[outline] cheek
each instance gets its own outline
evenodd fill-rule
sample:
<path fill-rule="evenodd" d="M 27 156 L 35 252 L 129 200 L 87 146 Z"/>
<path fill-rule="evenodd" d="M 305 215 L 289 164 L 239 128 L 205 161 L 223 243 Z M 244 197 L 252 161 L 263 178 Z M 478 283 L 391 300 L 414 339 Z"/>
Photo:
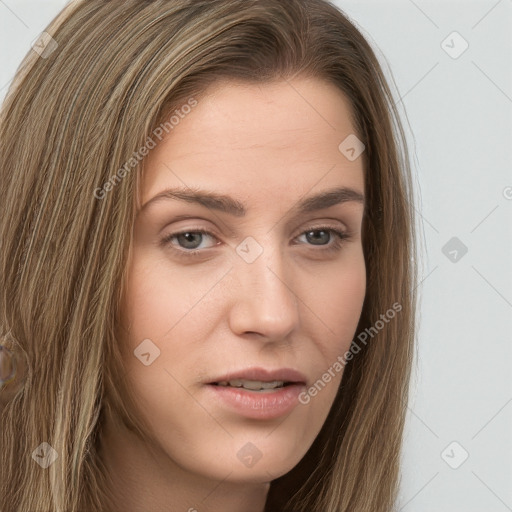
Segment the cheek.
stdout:
<path fill-rule="evenodd" d="M 183 321 L 187 321 L 189 316 L 205 298 L 209 291 L 222 276 L 225 271 L 221 268 L 206 272 L 192 272 L 180 269 L 175 265 L 170 264 L 169 260 L 162 256 L 156 257 L 152 254 L 141 250 L 135 257 L 130 269 L 126 293 L 127 299 L 123 307 L 125 324 L 130 326 L 132 338 L 152 336 L 159 341 L 172 335 L 173 329 L 179 330 Z"/>
<path fill-rule="evenodd" d="M 141 250 L 135 254 L 129 270 L 125 301 L 122 306 L 123 325 L 128 327 L 119 341 L 122 350 L 125 367 L 130 374 L 139 413 L 155 430 L 160 425 L 175 425 L 180 421 L 174 416 L 175 411 L 179 411 L 178 416 L 192 414 L 197 406 L 180 385 L 186 381 L 186 375 L 193 374 L 197 355 L 196 346 L 202 339 L 200 330 L 201 326 L 194 318 L 201 310 L 200 300 L 212 285 L 213 278 L 191 279 L 189 274 L 172 269 L 168 261 Z M 150 354 L 145 363 L 142 354 Z"/>
<path fill-rule="evenodd" d="M 308 320 L 303 322 L 304 329 L 307 329 L 307 337 L 315 342 L 309 347 L 311 351 L 308 358 L 315 374 L 315 380 L 302 396 L 301 403 L 308 406 L 312 412 L 310 416 L 313 430 L 319 430 L 336 396 L 345 368 L 345 355 L 355 338 L 366 293 L 366 268 L 362 248 L 356 247 L 341 264 L 309 277 L 305 283 L 304 292 L 306 306 L 304 315 Z"/>
<path fill-rule="evenodd" d="M 366 293 L 366 268 L 362 248 L 360 248 L 345 261 L 345 265 L 340 265 L 330 271 L 324 273 L 320 276 L 316 276 L 315 283 L 309 285 L 309 302 L 313 311 L 317 317 L 316 325 L 325 332 L 326 336 L 315 336 L 326 359 L 326 364 L 331 364 L 333 359 L 349 348 L 359 321 Z"/>
<path fill-rule="evenodd" d="M 187 394 L 183 394 L 179 383 L 186 383 L 196 379 L 197 363 L 204 355 L 204 342 L 208 339 L 212 324 L 204 319 L 219 307 L 217 301 L 210 305 L 210 292 L 226 272 L 224 268 L 199 272 L 185 271 L 170 264 L 168 259 L 141 250 L 135 254 L 129 271 L 122 317 L 125 328 L 123 337 L 119 340 L 126 369 L 131 375 L 134 386 L 144 408 L 151 416 L 162 407 L 162 397 L 172 397 L 180 402 L 179 410 L 194 406 Z M 148 365 L 138 355 L 150 353 Z"/>

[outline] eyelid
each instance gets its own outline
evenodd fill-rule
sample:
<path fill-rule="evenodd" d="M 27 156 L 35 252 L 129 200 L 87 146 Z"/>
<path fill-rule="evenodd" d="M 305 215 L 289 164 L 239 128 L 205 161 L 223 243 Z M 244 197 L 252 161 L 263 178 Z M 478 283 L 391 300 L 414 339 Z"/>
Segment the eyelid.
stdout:
<path fill-rule="evenodd" d="M 294 240 L 312 231 L 326 231 L 332 234 L 332 239 L 329 244 L 317 246 L 309 244 L 310 248 L 319 253 L 326 253 L 340 251 L 344 242 L 350 240 L 353 235 L 351 231 L 345 227 L 335 226 L 325 222 L 317 221 L 319 224 L 312 224 L 301 230 L 298 234 L 293 237 Z M 189 233 L 199 233 L 204 234 L 213 238 L 220 242 L 219 238 L 214 231 L 203 227 L 186 227 L 188 228 L 179 229 L 163 236 L 158 244 L 164 248 L 168 247 L 172 251 L 180 257 L 186 258 L 202 256 L 220 243 L 216 243 L 211 247 L 200 249 L 184 249 L 176 248 L 169 243 L 172 239 L 182 234 Z M 296 245 L 308 245 L 308 244 L 297 243 Z"/>
<path fill-rule="evenodd" d="M 300 224 L 306 224 L 307 227 L 297 233 L 300 234 L 307 230 L 316 229 L 323 227 L 328 227 L 334 229 L 340 229 L 347 232 L 351 231 L 346 222 L 334 217 L 325 217 L 320 220 L 313 220 L 309 226 L 304 220 L 300 220 Z M 210 220 L 193 214 L 186 214 L 184 215 L 175 216 L 170 220 L 173 224 L 174 222 L 191 220 L 192 222 L 201 221 L 211 224 Z M 216 228 L 205 228 L 202 226 L 187 226 L 182 230 L 178 228 L 176 234 L 188 231 L 198 231 L 207 230 L 208 232 L 213 234 L 217 232 Z M 238 235 L 238 231 L 223 223 L 221 232 L 229 238 L 235 239 Z M 327 226 L 333 222 L 340 224 L 342 226 Z M 285 226 L 286 230 L 290 227 L 288 223 Z M 318 222 L 318 228 L 316 225 Z"/>
<path fill-rule="evenodd" d="M 168 234 L 163 236 L 160 240 L 159 245 L 165 246 L 169 243 L 171 239 L 182 234 L 189 233 L 201 233 L 216 239 L 220 242 L 218 237 L 213 230 L 207 229 L 203 227 L 193 227 L 189 228 L 179 229 Z M 191 253 L 195 251 L 205 251 L 219 244 L 215 244 L 211 247 L 206 249 L 194 249 L 188 250 L 180 249 L 181 252 Z"/>
<path fill-rule="evenodd" d="M 296 233 L 292 238 L 294 238 L 308 231 L 316 230 L 326 228 L 336 231 L 342 231 L 348 235 L 352 235 L 352 230 L 347 225 L 347 224 L 335 218 L 312 221 Z M 163 238 L 174 236 L 188 232 L 200 232 L 214 237 L 218 239 L 221 236 L 215 228 L 200 226 L 192 226 L 194 225 L 182 228 L 178 228 L 168 235 L 164 235 Z M 237 234 L 235 230 L 229 229 L 225 235 L 229 238 L 235 238 Z M 197 219 L 197 217 L 191 215 L 189 216 L 181 216 L 177 219 L 173 219 L 173 221 L 180 220 Z M 330 224 L 333 222 L 341 224 L 341 225 Z M 207 220 L 201 218 L 198 220 Z M 161 230 L 164 231 L 165 228 Z"/>

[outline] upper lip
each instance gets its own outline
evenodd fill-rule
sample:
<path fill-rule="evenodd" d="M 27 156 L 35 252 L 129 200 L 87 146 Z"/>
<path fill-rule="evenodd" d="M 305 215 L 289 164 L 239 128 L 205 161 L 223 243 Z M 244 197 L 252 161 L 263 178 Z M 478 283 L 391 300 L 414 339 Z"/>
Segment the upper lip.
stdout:
<path fill-rule="evenodd" d="M 266 382 L 279 381 L 298 383 L 306 383 L 306 377 L 299 371 L 289 368 L 283 368 L 271 370 L 259 367 L 251 367 L 219 376 L 209 381 L 208 384 L 212 384 L 224 381 L 229 381 L 237 379 L 244 380 L 250 380 Z"/>

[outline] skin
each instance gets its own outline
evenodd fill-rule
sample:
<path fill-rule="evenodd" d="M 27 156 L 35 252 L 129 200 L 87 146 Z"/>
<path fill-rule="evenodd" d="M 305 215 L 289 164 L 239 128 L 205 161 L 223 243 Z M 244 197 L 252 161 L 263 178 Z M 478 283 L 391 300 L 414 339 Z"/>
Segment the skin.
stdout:
<path fill-rule="evenodd" d="M 308 450 L 324 423 L 340 383 L 342 370 L 306 405 L 299 404 L 286 416 L 270 420 L 248 419 L 213 399 L 204 384 L 208 379 L 250 366 L 297 369 L 306 376 L 309 387 L 348 349 L 355 334 L 365 295 L 366 273 L 361 237 L 364 204 L 350 201 L 296 217 L 292 209 L 300 199 L 333 187 L 349 187 L 364 194 L 363 158 L 349 161 L 337 147 L 354 130 L 348 101 L 336 87 L 317 79 L 300 78 L 261 85 L 221 82 L 210 88 L 192 111 L 147 155 L 142 190 L 142 205 L 168 187 L 197 187 L 229 195 L 244 204 L 248 211 L 245 217 L 235 217 L 195 204 L 172 199 L 156 201 L 138 212 L 134 229 L 122 315 L 125 331 L 119 336 L 126 368 L 136 392 L 137 416 L 147 421 L 150 443 L 144 443 L 109 419 L 106 425 L 106 463 L 114 482 L 112 492 L 121 511 L 262 512 L 271 481 L 291 470 Z M 144 339 L 150 339 L 160 350 L 160 355 L 147 367 L 133 353 Z M 250 235 L 264 251 L 250 265 L 235 250 Z M 263 456 L 251 468 L 243 464 L 236 453 L 250 441 Z M 326 226 L 351 233 L 338 251 L 325 250 L 336 242 L 336 234 L 309 231 Z M 201 227 L 213 235 L 197 234 L 190 238 L 176 237 L 164 247 L 158 244 L 165 235 Z M 201 257 L 177 257 L 178 251 L 202 250 Z M 180 214 L 188 214 L 190 219 L 174 220 Z"/>

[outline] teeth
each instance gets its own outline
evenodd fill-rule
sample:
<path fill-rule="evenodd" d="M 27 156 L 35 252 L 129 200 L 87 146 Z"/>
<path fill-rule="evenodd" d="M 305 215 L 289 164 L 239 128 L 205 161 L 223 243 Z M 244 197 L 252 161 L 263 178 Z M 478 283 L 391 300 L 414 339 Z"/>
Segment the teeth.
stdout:
<path fill-rule="evenodd" d="M 229 381 L 222 381 L 217 384 L 220 386 L 229 386 L 238 388 L 242 387 L 242 388 L 255 391 L 279 388 L 284 386 L 284 381 L 277 381 L 267 382 L 248 380 L 236 379 Z"/>

